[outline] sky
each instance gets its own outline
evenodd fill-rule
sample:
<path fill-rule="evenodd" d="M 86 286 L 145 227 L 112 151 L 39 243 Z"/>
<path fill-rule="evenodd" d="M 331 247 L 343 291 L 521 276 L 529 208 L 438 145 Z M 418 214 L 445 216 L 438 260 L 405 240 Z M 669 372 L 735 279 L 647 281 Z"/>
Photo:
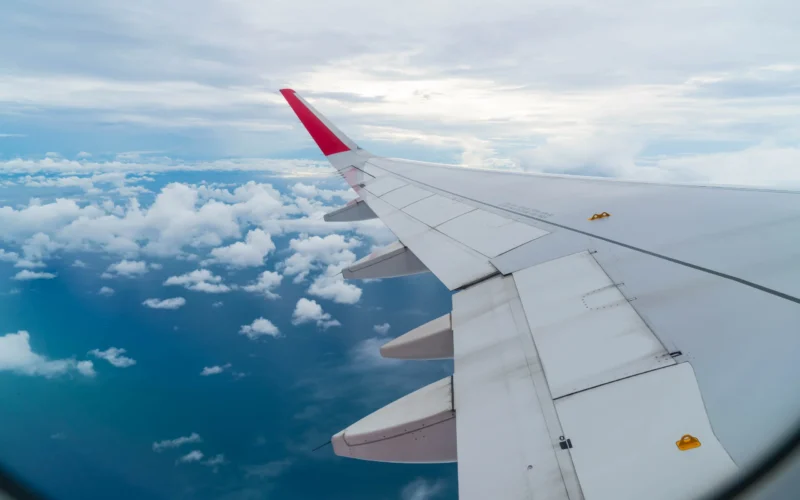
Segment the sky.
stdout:
<path fill-rule="evenodd" d="M 340 429 L 401 396 L 452 373 L 450 362 L 390 362 L 377 356 L 380 344 L 450 310 L 450 293 L 431 275 L 367 282 L 346 282 L 336 275 L 343 267 L 395 238 L 379 221 L 329 225 L 321 217 L 355 196 L 329 166 L 277 91 L 285 86 L 297 90 L 360 145 L 375 154 L 507 170 L 583 174 L 654 181 L 800 187 L 800 41 L 796 1 L 687 1 L 410 1 L 401 3 L 237 0 L 99 1 L 9 0 L 0 9 L 0 357 L 0 396 L 14 411 L 0 413 L 0 462 L 53 498 L 161 498 L 238 499 L 369 498 L 411 500 L 453 499 L 457 490 L 455 465 L 402 466 L 338 459 L 327 449 L 309 452 Z"/>

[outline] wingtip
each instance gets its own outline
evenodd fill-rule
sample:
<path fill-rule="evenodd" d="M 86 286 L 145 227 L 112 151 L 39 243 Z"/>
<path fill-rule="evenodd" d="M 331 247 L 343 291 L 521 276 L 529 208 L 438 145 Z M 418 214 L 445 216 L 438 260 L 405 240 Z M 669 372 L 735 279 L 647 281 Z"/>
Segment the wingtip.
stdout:
<path fill-rule="evenodd" d="M 280 93 L 285 96 L 288 94 L 296 94 L 296 93 L 293 89 L 287 88 L 282 88 L 284 89 L 280 89 Z"/>

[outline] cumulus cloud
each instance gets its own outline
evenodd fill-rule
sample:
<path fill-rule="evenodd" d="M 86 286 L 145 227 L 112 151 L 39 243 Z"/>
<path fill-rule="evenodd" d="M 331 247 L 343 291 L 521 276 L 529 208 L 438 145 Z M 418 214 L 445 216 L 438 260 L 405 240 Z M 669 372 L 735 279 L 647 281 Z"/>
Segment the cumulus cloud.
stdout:
<path fill-rule="evenodd" d="M 341 325 L 339 321 L 333 319 L 329 313 L 325 313 L 320 305 L 315 300 L 309 300 L 305 298 L 301 298 L 297 303 L 293 313 L 292 324 L 297 325 L 313 322 L 320 328 L 327 330 L 328 328 Z"/>
<path fill-rule="evenodd" d="M 212 305 L 213 308 L 218 308 L 223 306 L 225 304 L 221 301 L 215 301 L 217 302 L 213 302 Z"/>
<path fill-rule="evenodd" d="M 339 198 L 345 202 L 356 198 L 357 194 L 350 189 L 334 190 L 318 188 L 317 186 L 313 185 L 305 184 L 301 182 L 295 184 L 291 187 L 291 191 L 297 196 L 305 198 L 313 198 L 318 197 L 326 201 L 331 201 L 335 198 Z"/>
<path fill-rule="evenodd" d="M 346 283 L 341 276 L 329 276 L 321 275 L 315 279 L 308 289 L 308 294 L 331 300 L 338 303 L 347 304 L 354 304 L 358 302 L 362 294 L 362 289 L 350 283 Z"/>
<path fill-rule="evenodd" d="M 208 376 L 220 374 L 232 366 L 230 363 L 223 365 L 217 365 L 209 367 L 204 367 L 200 374 L 202 376 Z"/>
<path fill-rule="evenodd" d="M 275 246 L 269 234 L 260 229 L 249 231 L 244 242 L 237 242 L 225 247 L 216 248 L 211 251 L 211 255 L 215 262 L 238 268 L 247 267 L 254 267 L 263 265 L 265 257 L 272 251 L 275 250 Z"/>
<path fill-rule="evenodd" d="M 199 269 L 183 275 L 169 277 L 164 283 L 165 286 L 182 286 L 187 289 L 207 293 L 225 293 L 230 291 L 232 288 L 222 283 L 222 278 L 213 274 L 212 272 L 206 269 Z"/>
<path fill-rule="evenodd" d="M 111 347 L 104 351 L 101 351 L 97 349 L 92 350 L 87 353 L 97 358 L 106 360 L 113 366 L 119 368 L 124 368 L 132 366 L 137 362 L 133 359 L 122 355 L 127 351 L 125 349 L 113 347 Z"/>
<path fill-rule="evenodd" d="M 85 268 L 87 267 L 86 263 L 80 260 L 77 259 L 73 262 L 72 267 L 79 268 Z"/>
<path fill-rule="evenodd" d="M 5 249 L 0 249 L 0 261 L 11 262 L 16 262 L 19 258 L 19 256 L 16 252 L 12 252 L 4 250 Z"/>
<path fill-rule="evenodd" d="M 97 294 L 105 296 L 109 296 L 114 295 L 115 291 L 114 289 L 107 286 L 102 286 Z"/>
<path fill-rule="evenodd" d="M 94 376 L 94 371 L 90 362 L 76 362 L 74 358 L 62 359 L 50 359 L 34 352 L 30 343 L 30 335 L 28 331 L 21 330 L 15 333 L 10 333 L 0 336 L 0 371 L 6 371 L 31 376 L 41 376 L 49 378 L 63 375 L 73 370 L 85 376 Z"/>
<path fill-rule="evenodd" d="M 261 294 L 270 299 L 278 299 L 280 296 L 273 291 L 281 284 L 283 276 L 277 272 L 265 271 L 261 273 L 256 281 L 250 284 L 243 286 L 242 289 L 248 292 Z"/>
<path fill-rule="evenodd" d="M 373 330 L 377 333 L 381 335 L 387 335 L 390 329 L 390 324 L 388 323 L 384 323 L 382 324 L 373 326 Z"/>
<path fill-rule="evenodd" d="M 57 275 L 53 273 L 43 272 L 36 272 L 28 270 L 24 270 L 17 273 L 13 278 L 14 280 L 23 281 L 35 280 L 44 279 L 54 279 Z"/>
<path fill-rule="evenodd" d="M 180 308 L 186 304 L 186 300 L 182 297 L 176 297 L 172 298 L 160 300 L 155 298 L 150 298 L 145 300 L 142 304 L 147 307 L 155 309 L 163 309 L 174 310 Z"/>
<path fill-rule="evenodd" d="M 50 360 L 33 352 L 30 345 L 30 334 L 26 331 L 20 331 L 15 334 L 6 334 L 0 338 L 0 371 L 7 370 L 27 375 L 39 375 L 50 377 L 61 375 L 73 369 L 82 375 L 92 377 L 96 375 L 91 361 L 81 361 L 77 362 L 73 359 Z"/>
<path fill-rule="evenodd" d="M 239 333 L 246 336 L 251 340 L 255 340 L 263 336 L 269 336 L 276 338 L 281 335 L 279 329 L 270 321 L 262 317 L 260 317 L 253 321 L 251 324 L 242 326 Z"/>
<path fill-rule="evenodd" d="M 148 272 L 148 267 L 146 262 L 142 261 L 136 261 L 123 260 L 110 265 L 107 270 L 102 276 L 106 278 L 116 276 L 128 277 L 129 278 L 141 275 Z"/>
<path fill-rule="evenodd" d="M 203 459 L 204 455 L 201 451 L 197 450 L 193 450 L 177 459 L 176 463 L 187 463 L 198 462 Z"/>
<path fill-rule="evenodd" d="M 152 447 L 153 451 L 160 452 L 166 449 L 177 448 L 186 444 L 201 443 L 202 439 L 200 435 L 194 432 L 193 432 L 188 436 L 183 436 L 173 439 L 164 440 L 152 443 Z"/>
<path fill-rule="evenodd" d="M 291 239 L 289 247 L 296 252 L 282 263 L 282 270 L 284 275 L 295 276 L 294 283 L 302 282 L 312 272 L 316 270 L 324 270 L 323 274 L 317 277 L 308 288 L 308 294 L 332 300 L 338 303 L 354 304 L 360 300 L 362 289 L 350 283 L 345 283 L 340 274 L 343 268 L 355 262 L 357 256 L 350 250 L 361 245 L 361 241 L 356 238 L 347 238 L 338 234 L 331 234 L 324 237 L 301 234 L 299 238 Z"/>
<path fill-rule="evenodd" d="M 77 362 L 76 367 L 77 371 L 81 374 L 88 377 L 93 377 L 97 374 L 95 373 L 93 362 L 89 360 L 86 360 Z"/>

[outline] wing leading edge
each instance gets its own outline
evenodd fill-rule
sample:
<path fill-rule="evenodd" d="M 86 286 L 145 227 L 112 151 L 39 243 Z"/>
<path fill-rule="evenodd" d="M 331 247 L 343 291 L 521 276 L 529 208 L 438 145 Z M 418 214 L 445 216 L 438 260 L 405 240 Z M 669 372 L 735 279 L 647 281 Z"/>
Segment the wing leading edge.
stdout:
<path fill-rule="evenodd" d="M 453 291 L 453 313 L 414 330 L 382 349 L 384 355 L 401 352 L 404 359 L 454 358 L 454 376 L 401 399 L 337 434 L 333 441 L 336 454 L 369 460 L 427 462 L 458 460 L 460 498 L 675 498 L 701 495 L 767 450 L 800 415 L 800 401 L 769 392 L 800 378 L 793 354 L 800 351 L 800 336 L 791 335 L 800 319 L 800 194 L 786 191 L 655 184 L 576 177 L 507 173 L 377 157 L 361 149 L 291 90 L 281 91 L 324 154 L 360 197 L 350 208 L 339 209 L 334 217 L 378 216 L 400 240 L 393 248 L 358 261 L 348 277 L 400 276 L 428 270 Z M 700 444 L 687 450 L 678 445 L 686 435 Z"/>

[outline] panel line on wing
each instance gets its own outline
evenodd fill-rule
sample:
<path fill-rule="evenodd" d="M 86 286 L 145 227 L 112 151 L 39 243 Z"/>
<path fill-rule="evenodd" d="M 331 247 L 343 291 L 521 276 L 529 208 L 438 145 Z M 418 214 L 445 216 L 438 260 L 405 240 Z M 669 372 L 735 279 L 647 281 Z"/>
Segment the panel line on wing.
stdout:
<path fill-rule="evenodd" d="M 468 200 L 479 205 L 489 207 L 503 212 L 513 214 L 528 219 L 594 238 L 625 248 L 696 270 L 706 273 L 744 285 L 785 300 L 800 304 L 800 298 L 753 282 L 742 278 L 694 264 L 615 240 L 586 231 L 530 215 L 502 208 L 496 205 L 479 201 L 469 197 L 456 194 L 414 179 L 392 172 L 396 176 L 417 184 L 423 185 L 438 192 L 445 193 L 460 198 Z"/>

